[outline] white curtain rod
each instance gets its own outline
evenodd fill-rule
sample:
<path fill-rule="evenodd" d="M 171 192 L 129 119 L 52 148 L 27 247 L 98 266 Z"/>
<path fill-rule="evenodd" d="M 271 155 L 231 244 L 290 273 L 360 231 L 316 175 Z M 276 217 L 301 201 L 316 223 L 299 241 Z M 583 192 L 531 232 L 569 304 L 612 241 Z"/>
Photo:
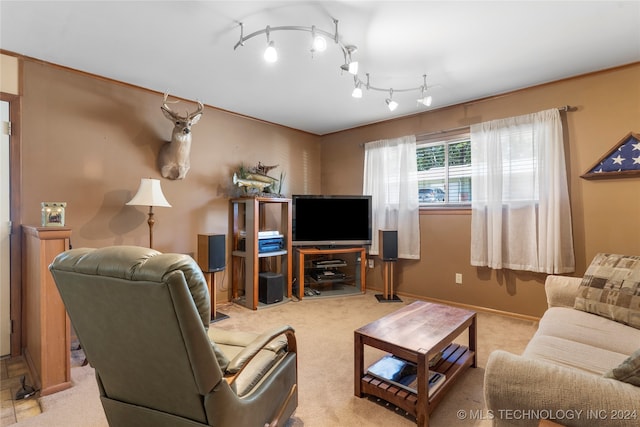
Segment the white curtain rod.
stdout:
<path fill-rule="evenodd" d="M 463 130 L 470 128 L 471 124 L 468 125 L 436 131 L 420 134 L 416 135 L 416 140 L 420 140 L 430 136 Z M 577 107 L 566 105 L 564 106 L 558 107 L 556 108 L 560 111 L 569 112 L 576 111 Z M 366 143 L 360 143 L 359 146 L 364 147 Z"/>
<path fill-rule="evenodd" d="M 441 134 L 458 131 L 468 129 L 470 128 L 471 124 L 452 128 L 416 135 L 416 139 L 420 140 L 426 137 Z M 577 108 L 569 105 L 564 105 L 566 106 L 557 107 L 558 110 L 568 112 L 577 110 Z"/>

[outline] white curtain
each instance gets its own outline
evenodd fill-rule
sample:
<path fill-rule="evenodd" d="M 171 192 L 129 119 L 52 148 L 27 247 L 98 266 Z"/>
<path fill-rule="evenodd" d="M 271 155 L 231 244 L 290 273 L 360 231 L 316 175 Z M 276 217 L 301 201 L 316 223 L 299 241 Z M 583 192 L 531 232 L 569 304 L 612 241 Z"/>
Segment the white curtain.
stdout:
<path fill-rule="evenodd" d="M 574 272 L 575 268 L 570 208 L 563 141 L 562 123 L 557 108 L 536 113 L 471 125 L 472 181 L 472 213 L 471 264 L 475 266 L 487 266 L 494 269 L 504 268 L 554 274 Z"/>
<path fill-rule="evenodd" d="M 363 194 L 372 196 L 372 243 L 369 254 L 379 255 L 378 234 L 380 229 L 397 230 L 398 238 L 398 258 L 420 259 L 419 205 L 418 194 L 416 148 L 416 140 L 414 135 L 393 139 L 370 142 L 365 145 L 365 158 L 363 188 Z"/>

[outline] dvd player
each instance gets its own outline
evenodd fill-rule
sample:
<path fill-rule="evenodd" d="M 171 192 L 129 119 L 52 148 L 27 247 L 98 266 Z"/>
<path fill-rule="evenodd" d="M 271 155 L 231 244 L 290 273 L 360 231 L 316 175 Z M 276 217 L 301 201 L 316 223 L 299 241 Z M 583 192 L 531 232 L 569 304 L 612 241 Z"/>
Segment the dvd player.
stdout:
<path fill-rule="evenodd" d="M 314 260 L 313 263 L 315 266 L 322 267 L 342 266 L 346 265 L 346 264 L 345 260 L 341 259 L 331 259 L 327 260 Z"/>
<path fill-rule="evenodd" d="M 331 280 L 340 280 L 345 278 L 347 276 L 343 273 L 330 271 L 315 271 L 311 273 L 312 278 L 316 280 L 316 281 Z"/>

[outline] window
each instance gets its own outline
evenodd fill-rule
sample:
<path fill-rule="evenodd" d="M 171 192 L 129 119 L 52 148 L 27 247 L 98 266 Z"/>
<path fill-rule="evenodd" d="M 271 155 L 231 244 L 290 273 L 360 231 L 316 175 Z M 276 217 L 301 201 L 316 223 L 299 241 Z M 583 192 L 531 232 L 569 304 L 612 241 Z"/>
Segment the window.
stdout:
<path fill-rule="evenodd" d="M 441 206 L 470 207 L 471 197 L 471 154 L 470 137 L 468 133 L 458 134 L 447 137 L 431 138 L 418 141 L 416 146 L 418 178 L 418 193 L 420 207 L 436 207 Z"/>
<path fill-rule="evenodd" d="M 502 269 L 520 270 L 551 274 L 562 274 L 575 271 L 572 230 L 562 124 L 558 108 L 471 125 L 473 199 L 471 221 L 471 265 Z"/>
<path fill-rule="evenodd" d="M 419 205 L 416 197 L 418 190 L 416 156 L 416 137 L 412 135 L 402 137 L 369 142 L 365 144 L 363 184 L 363 194 L 372 196 L 372 227 L 374 231 L 369 253 L 375 255 L 379 254 L 379 243 L 377 237 L 377 230 L 382 229 L 398 230 L 398 258 L 415 259 L 420 259 Z"/>

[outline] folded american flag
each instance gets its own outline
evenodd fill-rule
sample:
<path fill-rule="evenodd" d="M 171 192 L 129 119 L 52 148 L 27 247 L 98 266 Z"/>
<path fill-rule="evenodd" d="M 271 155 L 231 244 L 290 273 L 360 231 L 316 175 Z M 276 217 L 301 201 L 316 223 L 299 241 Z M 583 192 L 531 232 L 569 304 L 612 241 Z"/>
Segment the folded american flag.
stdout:
<path fill-rule="evenodd" d="M 640 135 L 636 134 L 630 133 L 609 153 L 596 165 L 587 174 L 596 173 L 619 172 L 640 170 Z"/>

